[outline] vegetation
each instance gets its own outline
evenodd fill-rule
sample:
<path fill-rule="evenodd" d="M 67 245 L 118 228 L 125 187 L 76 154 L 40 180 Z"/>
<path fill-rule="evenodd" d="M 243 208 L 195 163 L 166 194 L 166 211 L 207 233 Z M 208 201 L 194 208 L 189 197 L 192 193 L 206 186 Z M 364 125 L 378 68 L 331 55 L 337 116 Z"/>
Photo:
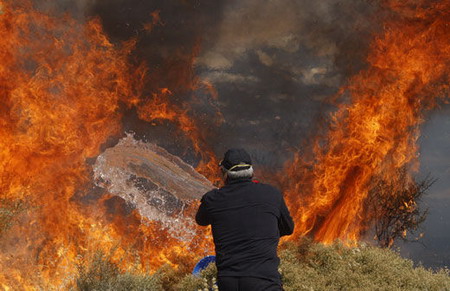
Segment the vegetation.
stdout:
<path fill-rule="evenodd" d="M 119 291 L 132 290 L 155 290 L 153 291 L 163 290 L 160 280 L 157 276 L 144 275 L 140 274 L 136 274 L 133 272 L 120 272 L 118 266 L 112 262 L 111 257 L 107 256 L 102 253 L 96 253 L 89 266 L 79 265 L 78 267 L 79 275 L 76 281 L 76 289 L 84 291 L 97 290 L 115 290 Z"/>
<path fill-rule="evenodd" d="M 422 180 L 418 181 L 408 175 L 407 170 L 403 168 L 399 170 L 396 181 L 390 182 L 375 179 L 374 185 L 369 193 L 366 203 L 366 212 L 373 216 L 369 220 L 374 222 L 373 228 L 374 232 L 374 238 L 378 241 L 378 245 L 382 247 L 391 247 L 396 239 L 401 239 L 405 241 L 417 241 L 421 236 L 421 234 L 415 234 L 420 230 L 420 226 L 425 220 L 429 209 L 424 209 L 419 203 L 424 196 L 436 180 L 429 177 L 429 176 Z M 408 238 L 407 232 L 413 234 L 413 239 Z"/>
<path fill-rule="evenodd" d="M 450 290 L 450 280 L 449 271 L 445 269 L 434 272 L 420 266 L 414 267 L 412 261 L 402 258 L 392 250 L 368 246 L 362 244 L 356 247 L 347 247 L 340 243 L 336 243 L 330 246 L 326 246 L 305 239 L 298 243 L 286 243 L 280 252 L 281 263 L 280 270 L 285 291 L 310 290 Z M 199 277 L 186 273 L 182 274 L 168 266 L 163 266 L 159 271 L 152 275 L 135 274 L 127 272 L 121 273 L 116 266 L 105 256 L 97 255 L 86 270 L 81 266 L 79 276 L 76 282 L 76 289 L 81 290 L 200 290 L 216 290 L 215 286 L 216 267 L 212 265 L 202 272 Z"/>
<path fill-rule="evenodd" d="M 412 260 L 402 258 L 394 251 L 362 244 L 356 247 L 346 247 L 340 243 L 336 243 L 330 246 L 314 243 L 309 240 L 304 240 L 298 244 L 287 244 L 281 254 L 281 270 L 285 291 L 296 290 L 450 290 L 450 279 L 449 272 L 446 268 L 435 273 L 420 266 L 414 268 Z"/>

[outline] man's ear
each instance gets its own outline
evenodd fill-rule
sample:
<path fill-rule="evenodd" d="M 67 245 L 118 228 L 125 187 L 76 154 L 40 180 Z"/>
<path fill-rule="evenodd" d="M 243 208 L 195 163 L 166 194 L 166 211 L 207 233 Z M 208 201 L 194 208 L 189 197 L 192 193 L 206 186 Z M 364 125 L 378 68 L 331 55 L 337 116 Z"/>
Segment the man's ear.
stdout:
<path fill-rule="evenodd" d="M 220 168 L 222 175 L 225 180 L 227 179 L 227 169 L 226 171 L 225 167 L 221 166 Z"/>

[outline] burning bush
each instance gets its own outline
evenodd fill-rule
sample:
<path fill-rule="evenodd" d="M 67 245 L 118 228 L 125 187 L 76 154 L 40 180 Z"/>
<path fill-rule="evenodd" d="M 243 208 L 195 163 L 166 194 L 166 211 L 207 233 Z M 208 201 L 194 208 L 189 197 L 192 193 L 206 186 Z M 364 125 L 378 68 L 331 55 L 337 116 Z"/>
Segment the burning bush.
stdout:
<path fill-rule="evenodd" d="M 421 223 L 425 221 L 427 215 L 428 209 L 423 209 L 419 204 L 420 200 L 435 181 L 431 178 L 427 177 L 421 181 L 417 181 L 408 177 L 406 170 L 402 169 L 397 175 L 398 179 L 395 183 L 390 183 L 383 180 L 375 182 L 375 186 L 370 190 L 366 203 L 368 211 L 367 212 L 373 214 L 374 228 L 374 238 L 381 247 L 391 247 L 395 240 L 399 238 L 408 241 L 407 232 L 413 233 L 417 231 Z M 420 234 L 412 240 L 417 240 L 423 235 Z"/>

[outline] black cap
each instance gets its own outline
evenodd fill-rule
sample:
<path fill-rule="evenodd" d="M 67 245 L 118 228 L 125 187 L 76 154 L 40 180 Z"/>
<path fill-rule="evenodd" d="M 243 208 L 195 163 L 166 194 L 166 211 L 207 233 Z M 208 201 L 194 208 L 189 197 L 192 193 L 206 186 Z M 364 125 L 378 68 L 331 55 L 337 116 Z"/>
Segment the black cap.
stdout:
<path fill-rule="evenodd" d="M 252 163 L 250 155 L 243 149 L 239 148 L 234 148 L 230 149 L 226 152 L 222 161 L 220 164 L 222 166 L 226 169 L 229 170 L 237 171 L 246 169 L 250 168 L 250 167 Z M 242 163 L 242 166 L 233 168 L 234 166 L 241 165 Z"/>

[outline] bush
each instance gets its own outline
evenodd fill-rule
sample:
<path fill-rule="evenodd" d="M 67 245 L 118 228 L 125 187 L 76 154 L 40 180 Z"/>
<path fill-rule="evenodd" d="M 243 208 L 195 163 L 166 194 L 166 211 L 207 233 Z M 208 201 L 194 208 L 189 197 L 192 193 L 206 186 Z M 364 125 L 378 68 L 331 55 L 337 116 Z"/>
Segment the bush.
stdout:
<path fill-rule="evenodd" d="M 194 276 L 184 268 L 175 269 L 167 265 L 162 266 L 156 273 L 152 275 L 135 272 L 121 272 L 116 264 L 111 260 L 111 256 L 107 256 L 99 251 L 88 264 L 88 268 L 83 264 L 78 265 L 78 277 L 76 280 L 76 290 L 85 291 L 102 290 L 116 290 L 120 291 L 125 290 L 140 290 L 160 291 L 191 290 L 193 291 L 214 289 L 217 272 L 215 264 L 211 264 L 208 268 L 202 271 L 200 276 Z"/>
<path fill-rule="evenodd" d="M 305 239 L 299 243 L 286 244 L 284 250 L 280 252 L 281 263 L 280 267 L 285 290 L 365 290 L 450 290 L 450 279 L 448 269 L 443 269 L 436 273 L 421 266 L 414 268 L 412 261 L 402 258 L 394 251 L 387 249 L 383 249 L 362 244 L 357 247 L 345 247 L 340 243 L 336 243 L 330 246 L 325 246 Z"/>
<path fill-rule="evenodd" d="M 413 262 L 407 259 L 401 258 L 399 254 L 389 249 L 375 247 L 362 244 L 356 247 L 347 247 L 338 242 L 329 246 L 303 239 L 299 242 L 284 244 L 280 253 L 281 262 L 280 267 L 284 289 L 288 291 L 315 290 L 450 290 L 450 278 L 448 269 L 443 269 L 437 272 L 423 268 L 422 266 L 414 267 Z M 103 255 L 98 254 L 87 269 L 81 266 L 76 286 L 80 290 L 170 290 L 193 291 L 217 290 L 215 283 L 217 272 L 215 265 L 211 265 L 198 276 L 191 275 L 188 270 L 176 270 L 168 266 L 163 266 L 153 275 L 121 273 L 115 264 Z"/>
<path fill-rule="evenodd" d="M 79 275 L 76 281 L 76 286 L 78 290 L 85 291 L 96 290 L 100 291 L 107 290 L 121 291 L 130 290 L 150 290 L 155 291 L 164 290 L 158 277 L 145 274 L 135 274 L 128 272 L 121 273 L 116 264 L 112 262 L 110 257 L 106 256 L 102 253 L 98 251 L 95 255 L 87 269 L 83 264 L 78 266 Z"/>
<path fill-rule="evenodd" d="M 195 291 L 202 290 L 200 291 L 218 290 L 216 283 L 217 271 L 215 264 L 210 264 L 206 269 L 201 272 L 200 276 L 196 276 L 191 274 L 186 275 L 176 286 L 175 290 L 190 290 Z"/>

